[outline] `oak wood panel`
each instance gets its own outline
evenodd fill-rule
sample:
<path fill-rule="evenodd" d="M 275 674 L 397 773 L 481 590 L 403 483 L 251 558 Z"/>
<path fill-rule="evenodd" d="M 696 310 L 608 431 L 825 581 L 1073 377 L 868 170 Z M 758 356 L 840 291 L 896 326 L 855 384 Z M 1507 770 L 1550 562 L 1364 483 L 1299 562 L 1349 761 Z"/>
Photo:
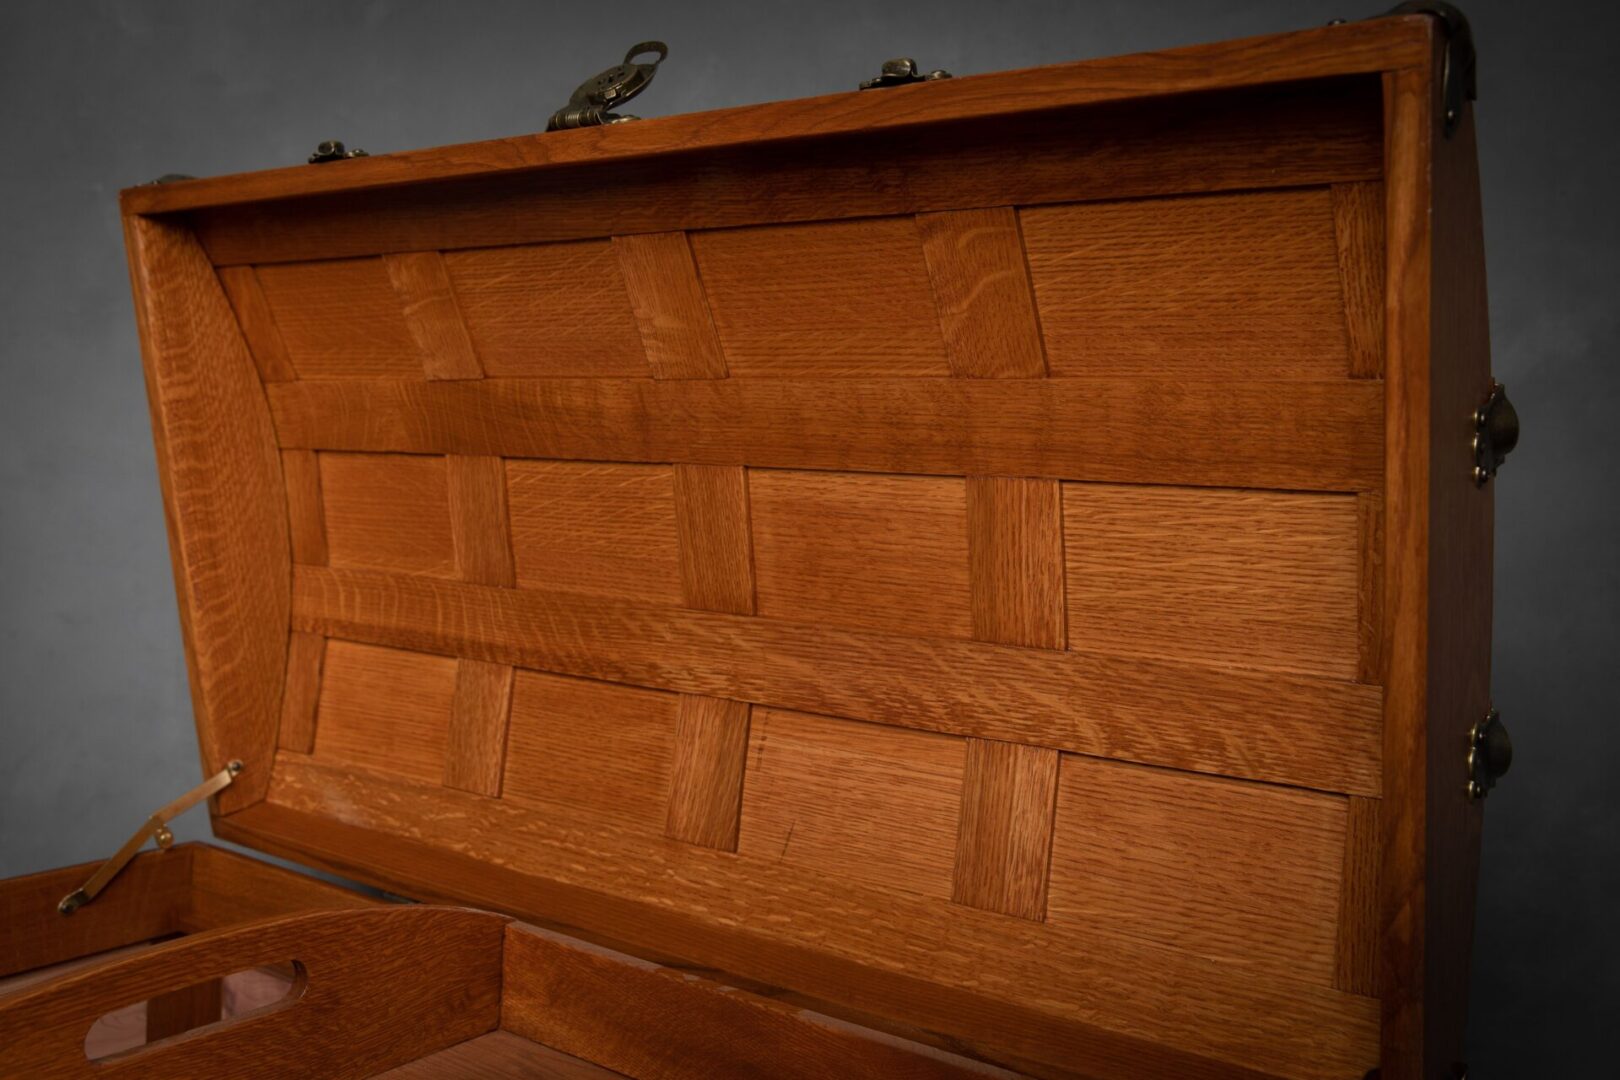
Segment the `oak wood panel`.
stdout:
<path fill-rule="evenodd" d="M 731 375 L 789 377 L 947 375 L 949 371 L 917 225 L 910 216 L 691 233 L 691 246 Z"/>
<path fill-rule="evenodd" d="M 193 217 L 210 255 L 222 265 L 377 253 L 543 243 L 605 236 L 903 215 L 925 212 L 1324 184 L 1376 179 L 1383 169 L 1375 78 L 1318 81 L 1189 98 L 1151 99 L 1060 110 L 1025 109 L 1020 116 L 840 136 L 634 161 L 478 177 L 349 195 L 342 193 L 197 212 Z"/>
<path fill-rule="evenodd" d="M 500 797 L 502 789 L 514 670 L 509 666 L 474 660 L 458 660 L 444 757 L 443 783 L 447 786 L 492 797 Z"/>
<path fill-rule="evenodd" d="M 967 740 L 952 896 L 956 903 L 1039 921 L 1046 917 L 1048 877 L 1060 756 L 1057 750 L 977 739 Z"/>
<path fill-rule="evenodd" d="M 683 598 L 673 473 L 669 466 L 562 461 L 509 461 L 506 467 L 517 585 L 523 588 L 540 588 L 653 603 L 681 604 Z"/>
<path fill-rule="evenodd" d="M 505 463 L 497 456 L 449 455 L 446 460 L 447 497 L 456 564 L 462 579 L 482 584 L 512 587 L 516 582 L 514 560 L 510 539 Z"/>
<path fill-rule="evenodd" d="M 767 617 L 934 637 L 971 638 L 973 627 L 969 586 L 966 495 L 962 479 L 754 470 L 748 476 L 759 614 Z"/>
<path fill-rule="evenodd" d="M 1215 376 L 1326 378 L 1348 373 L 1349 359 L 1336 253 L 1332 199 L 1326 189 L 1055 206 L 1020 211 L 1031 276 L 1052 375 Z"/>
<path fill-rule="evenodd" d="M 750 615 L 755 611 L 755 580 L 747 473 L 741 466 L 675 465 L 674 470 L 674 492 L 681 565 L 681 583 L 684 602 L 688 607 Z"/>
<path fill-rule="evenodd" d="M 845 93 L 664 118 L 649 122 L 518 137 L 352 160 L 336 170 L 298 166 L 241 175 L 131 188 L 121 193 L 126 212 L 151 213 L 343 189 L 364 190 L 479 173 L 561 166 L 574 162 L 633 158 L 660 152 L 775 142 L 853 131 L 880 131 L 957 118 L 1011 116 L 1148 95 L 1183 94 L 1293 80 L 1379 72 L 1428 61 L 1430 30 L 1424 17 L 1409 16 L 1352 21 L 1295 32 L 954 79 L 887 95 Z"/>
<path fill-rule="evenodd" d="M 944 1025 L 977 1042 L 996 1024 L 990 1046 L 1041 1061 L 1084 1062 L 1099 1077 L 1153 1078 L 1166 1058 L 1180 1066 L 1167 1075 L 1216 1076 L 1271 1074 L 1336 1080 L 1374 1063 L 1375 1002 L 1289 979 L 1261 978 L 1144 943 L 1002 916 L 890 890 L 876 891 L 794 867 L 618 830 L 611 834 L 542 818 L 507 800 L 486 800 L 440 788 L 410 794 L 385 780 L 320 769 L 291 756 L 278 761 L 272 822 L 285 806 L 297 813 L 287 839 L 305 839 L 316 862 L 349 862 L 342 849 L 363 853 L 359 875 L 412 878 L 390 886 L 430 897 L 452 887 L 460 896 L 487 903 L 500 881 L 500 907 L 593 930 L 765 982 L 843 1001 L 856 1008 L 926 1024 L 928 1014 L 953 1017 Z M 450 819 L 461 821 L 455 853 L 432 845 Z M 815 918 L 759 920 L 761 910 L 815 912 Z M 408 843 L 390 848 L 390 835 Z M 1030 986 L 1045 992 L 1031 1001 Z"/>
<path fill-rule="evenodd" d="M 493 1029 L 498 1023 L 504 918 L 480 912 L 409 906 L 288 916 L 229 931 L 200 934 L 72 974 L 12 998 L 0 1012 L 0 1073 L 39 1078 L 213 1076 L 221 1062 L 229 1062 L 231 1076 L 260 1078 L 315 1074 L 335 1078 L 360 1078 Z M 218 1027 L 92 1064 L 83 1053 L 84 1034 L 96 1018 L 111 1009 L 249 967 L 283 962 L 295 957 L 305 972 L 301 993 L 265 1011 L 239 1017 Z M 376 1007 L 376 994 L 387 987 L 388 1008 Z"/>
<path fill-rule="evenodd" d="M 1064 648 L 1066 643 L 1063 514 L 1060 486 L 1056 481 L 992 477 L 969 477 L 966 484 L 973 636 L 980 640 L 1038 648 Z"/>
<path fill-rule="evenodd" d="M 325 565 L 329 562 L 318 453 L 309 450 L 289 449 L 281 451 L 282 473 L 287 496 L 287 508 L 293 562 L 306 565 Z"/>
<path fill-rule="evenodd" d="M 1380 956 L 1379 921 L 1379 890 L 1382 838 L 1379 799 L 1352 797 L 1347 800 L 1347 817 L 1342 864 L 1334 986 L 1344 991 L 1372 996 L 1377 996 Z"/>
<path fill-rule="evenodd" d="M 360 769 L 391 772 L 424 784 L 439 784 L 445 768 L 446 742 L 456 685 L 457 661 L 451 658 L 332 639 L 327 643 L 313 756 L 322 761 Z"/>
<path fill-rule="evenodd" d="M 327 641 L 322 635 L 293 631 L 290 636 L 277 746 L 283 750 L 302 753 L 311 753 L 314 746 L 322 671 Z"/>
<path fill-rule="evenodd" d="M 507 933 L 501 1022 L 504 1029 L 607 1065 L 627 1075 L 708 1080 L 712 1077 L 761 1076 L 798 1080 L 962 1078 L 1013 1075 L 994 1068 L 843 1023 L 679 971 L 562 940 L 534 928 L 513 925 Z"/>
<path fill-rule="evenodd" d="M 613 242 L 653 378 L 723 378 L 729 373 L 687 237 L 684 231 L 613 237 Z"/>
<path fill-rule="evenodd" d="M 364 568 L 454 577 L 458 573 L 450 510 L 446 459 L 437 455 L 320 454 L 321 491 L 329 562 L 334 567 Z"/>
<path fill-rule="evenodd" d="M 736 851 L 750 724 L 750 706 L 746 703 L 683 693 L 679 698 L 673 742 L 665 836 L 726 851 Z"/>
<path fill-rule="evenodd" d="M 436 251 L 392 253 L 383 257 L 387 274 L 401 306 L 407 331 L 421 356 L 425 376 L 430 379 L 481 378 L 483 372 L 463 321 L 441 254 Z"/>
<path fill-rule="evenodd" d="M 92 904 L 84 906 L 69 919 L 57 912 L 59 900 L 83 885 L 99 866 L 99 861 L 0 880 L 0 979 L 175 933 L 191 875 L 191 857 L 196 845 L 180 844 L 167 851 L 150 851 L 137 855 Z"/>
<path fill-rule="evenodd" d="M 504 1030 L 497 1030 L 476 1037 L 377 1075 L 373 1080 L 615 1080 L 623 1075 Z"/>
<path fill-rule="evenodd" d="M 361 891 L 345 887 L 207 844 L 184 845 L 191 851 L 190 888 L 181 905 L 178 929 L 186 933 L 236 926 L 261 919 L 315 910 L 342 909 L 376 906 L 382 902 Z"/>
<path fill-rule="evenodd" d="M 1382 482 L 1382 384 L 1368 380 L 1289 381 L 1113 379 L 891 379 L 813 380 L 732 378 L 723 380 L 539 380 L 300 382 L 267 387 L 282 446 L 337 450 L 459 453 L 626 462 L 665 462 L 852 471 L 1017 476 L 1132 483 L 1164 483 L 1295 490 L 1369 491 Z"/>
<path fill-rule="evenodd" d="M 676 727 L 677 699 L 676 694 L 521 670 L 513 683 L 503 799 L 584 817 L 606 828 L 613 825 L 651 836 L 664 835 Z"/>
<path fill-rule="evenodd" d="M 1340 875 L 1346 822 L 1344 800 L 1335 796 L 1169 772 L 1069 755 L 1064 757 L 1059 776 L 1046 918 L 1054 925 L 1081 925 L 1173 946 L 1191 955 L 1326 987 L 1333 986 Z"/>
<path fill-rule="evenodd" d="M 130 217 L 124 223 L 158 467 L 203 772 L 210 775 L 235 758 L 256 765 L 267 762 L 275 746 L 286 657 L 289 608 L 290 544 L 279 460 L 259 378 L 217 277 L 190 231 L 172 223 Z M 250 766 L 214 803 L 225 813 L 263 798 L 268 771 Z"/>
<path fill-rule="evenodd" d="M 1247 673 L 1172 662 L 844 631 L 836 628 L 574 597 L 565 594 L 494 589 L 417 577 L 300 568 L 295 575 L 295 627 L 312 632 L 695 694 L 759 702 L 806 711 L 1358 794 L 1378 794 L 1381 692 L 1375 687 L 1284 675 Z"/>
<path fill-rule="evenodd" d="M 468 332 L 485 372 L 491 376 L 645 376 L 647 364 L 617 258 L 608 240 L 575 243 L 504 247 L 444 253 L 444 262 Z M 521 238 L 509 235 L 492 242 L 510 244 Z"/>
<path fill-rule="evenodd" d="M 904 891 L 943 900 L 950 899 L 964 756 L 964 741 L 940 735 L 756 707 L 751 720 L 738 853 L 751 860 L 797 867 L 829 880 Z"/>
<path fill-rule="evenodd" d="M 1350 351 L 1350 373 L 1356 377 L 1382 378 L 1385 343 L 1384 283 L 1386 268 L 1384 202 L 1384 186 L 1378 181 L 1333 185 L 1332 196 L 1340 277 Z"/>
<path fill-rule="evenodd" d="M 1070 646 L 1130 655 L 1169 657 L 1240 667 L 1356 679 L 1359 653 L 1358 580 L 1360 565 L 1356 498 L 1344 496 L 1066 484 L 1063 492 Z"/>
<path fill-rule="evenodd" d="M 250 265 L 220 268 L 219 277 L 260 376 L 264 382 L 289 381 L 297 377 L 275 321 L 253 269 Z"/>
<path fill-rule="evenodd" d="M 917 221 L 951 372 L 960 377 L 1040 377 L 1047 373 L 1040 325 L 1035 311 L 1018 218 L 1011 206 L 918 215 Z"/>
<path fill-rule="evenodd" d="M 293 367 L 302 378 L 423 376 L 424 357 L 407 324 L 404 310 L 382 258 L 327 259 L 317 255 L 314 261 L 256 267 L 257 278 Z"/>

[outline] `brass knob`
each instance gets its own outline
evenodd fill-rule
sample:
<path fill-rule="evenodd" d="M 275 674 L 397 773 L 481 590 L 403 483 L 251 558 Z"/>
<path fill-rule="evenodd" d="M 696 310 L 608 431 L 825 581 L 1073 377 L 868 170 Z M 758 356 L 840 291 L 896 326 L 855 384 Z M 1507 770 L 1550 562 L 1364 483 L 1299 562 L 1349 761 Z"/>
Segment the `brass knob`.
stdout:
<path fill-rule="evenodd" d="M 1513 758 L 1511 739 L 1498 711 L 1493 708 L 1470 732 L 1467 765 L 1469 775 L 1467 790 L 1470 799 L 1483 799 L 1494 786 L 1498 779 L 1510 770 Z"/>
<path fill-rule="evenodd" d="M 1473 444 L 1474 460 L 1474 480 L 1482 487 L 1491 479 L 1518 443 L 1520 427 L 1516 410 L 1506 395 L 1504 386 L 1493 381 L 1492 387 L 1485 403 L 1475 412 Z"/>

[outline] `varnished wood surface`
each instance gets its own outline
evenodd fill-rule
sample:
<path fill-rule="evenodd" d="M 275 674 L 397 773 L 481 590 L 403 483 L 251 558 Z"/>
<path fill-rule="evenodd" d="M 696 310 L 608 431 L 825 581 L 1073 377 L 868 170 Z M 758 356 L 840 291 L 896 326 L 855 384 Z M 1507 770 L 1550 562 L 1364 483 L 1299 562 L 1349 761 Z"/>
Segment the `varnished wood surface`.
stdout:
<path fill-rule="evenodd" d="M 615 1080 L 623 1075 L 504 1030 L 497 1030 L 473 1038 L 409 1063 L 376 1075 L 374 1080 Z"/>
<path fill-rule="evenodd" d="M 502 941 L 506 919 L 471 910 L 398 907 L 285 916 L 234 930 L 206 932 L 67 976 L 9 998 L 0 1013 L 0 1073 L 36 1077 L 190 1076 L 279 1077 L 309 1072 L 329 1077 L 364 1077 L 493 1029 L 499 1020 Z M 303 970 L 302 984 L 277 1007 L 93 1064 L 83 1056 L 83 1039 L 93 1021 L 108 1010 L 257 965 L 283 963 L 295 959 Z M 386 995 L 387 1008 L 376 1007 L 380 995 Z"/>
<path fill-rule="evenodd" d="M 641 122 L 360 159 L 316 169 L 301 166 L 248 175 L 128 189 L 123 195 L 125 212 L 146 214 L 344 189 L 357 190 L 500 171 L 639 157 L 668 151 L 746 145 L 857 131 L 882 131 L 945 119 L 1048 112 L 1058 107 L 1091 104 L 1155 94 L 1185 93 L 1325 76 L 1380 72 L 1426 61 L 1430 29 L 1425 18 L 1355 20 L 1342 25 L 1187 48 L 951 80 L 880 94 L 850 93 Z"/>
<path fill-rule="evenodd" d="M 212 775 L 232 760 L 265 764 L 276 745 L 287 650 L 289 540 L 280 462 L 258 375 L 220 283 L 190 232 L 179 225 L 143 218 L 128 218 L 125 229 L 147 387 L 203 773 Z M 213 802 L 227 813 L 262 798 L 269 778 L 264 768 L 249 766 Z"/>
<path fill-rule="evenodd" d="M 1372 380 L 1271 381 L 1116 379 L 759 379 L 711 380 L 487 380 L 452 382 L 389 380 L 303 381 L 267 387 L 279 439 L 286 447 L 410 454 L 487 454 L 600 462 L 668 462 L 827 470 L 1036 477 L 1132 483 L 1175 483 L 1297 490 L 1354 491 L 1374 487 L 1382 477 L 1382 385 Z"/>
<path fill-rule="evenodd" d="M 812 712 L 1352 793 L 1377 794 L 1380 689 L 1336 681 L 1233 671 L 1162 661 L 859 632 L 655 606 L 616 603 L 532 590 L 498 590 L 423 577 L 300 568 L 295 573 L 295 627 L 346 639 L 735 700 L 764 701 Z"/>

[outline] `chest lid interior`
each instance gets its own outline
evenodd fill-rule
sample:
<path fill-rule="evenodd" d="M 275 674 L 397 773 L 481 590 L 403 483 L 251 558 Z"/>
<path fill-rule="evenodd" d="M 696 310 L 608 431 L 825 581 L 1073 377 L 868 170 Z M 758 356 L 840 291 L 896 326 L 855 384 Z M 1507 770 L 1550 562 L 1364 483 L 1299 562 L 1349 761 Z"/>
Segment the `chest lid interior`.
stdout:
<path fill-rule="evenodd" d="M 205 767 L 246 764 L 215 809 L 219 835 L 424 899 L 454 900 L 569 926 L 621 946 L 764 983 L 925 1031 L 1004 1064 L 1107 1076 L 1358 1076 L 1378 1061 L 1376 904 L 1382 741 L 1380 503 L 1384 473 L 1385 71 L 1428 72 L 1431 21 L 1399 17 L 1226 45 L 127 191 L 126 220 Z"/>

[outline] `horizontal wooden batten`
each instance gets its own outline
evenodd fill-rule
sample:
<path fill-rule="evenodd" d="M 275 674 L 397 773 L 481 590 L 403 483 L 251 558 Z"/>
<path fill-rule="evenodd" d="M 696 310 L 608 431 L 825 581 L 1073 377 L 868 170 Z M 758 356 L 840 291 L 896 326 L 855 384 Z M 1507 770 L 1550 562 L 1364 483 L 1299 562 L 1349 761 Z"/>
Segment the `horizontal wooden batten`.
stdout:
<path fill-rule="evenodd" d="M 282 446 L 326 450 L 503 456 L 629 462 L 656 462 L 949 475 L 994 475 L 1120 482 L 1331 491 L 1373 490 L 1382 482 L 1382 383 L 1375 380 L 1267 381 L 1115 379 L 729 379 L 721 380 L 543 379 L 430 382 L 422 380 L 299 381 L 266 387 Z"/>
<path fill-rule="evenodd" d="M 863 887 L 800 868 L 622 830 L 540 818 L 523 807 L 445 789 L 418 788 L 311 764 L 294 754 L 276 758 L 268 813 L 237 815 L 248 824 L 263 822 L 297 847 L 301 838 L 342 860 L 344 852 L 366 851 L 362 879 L 386 867 L 416 879 L 409 892 L 430 897 L 453 890 L 459 899 L 568 925 L 584 916 L 595 930 L 641 948 L 678 949 L 684 959 L 813 994 L 824 994 L 896 1019 L 920 1020 L 941 988 L 963 988 L 988 1007 L 1019 1002 L 1036 1015 L 1068 1020 L 1064 1035 L 1043 1046 L 1010 1033 L 987 1033 L 991 1045 L 1040 1060 L 1093 1065 L 1081 1040 L 1101 1034 L 1158 1043 L 1162 1052 L 1188 1054 L 1190 1071 L 1157 1072 L 1126 1056 L 1086 1072 L 1107 1077 L 1228 1076 L 1218 1064 L 1299 1080 L 1359 1075 L 1375 1054 L 1377 1005 L 1367 998 L 1181 954 L 1175 950 L 1078 927 L 1056 927 L 891 891 Z M 465 821 L 467 840 L 455 849 L 469 864 L 437 845 L 440 821 Z M 856 961 L 871 985 L 828 978 L 838 961 Z M 916 991 L 883 999 L 880 984 L 894 974 L 915 979 Z M 784 970 L 782 953 L 815 948 L 823 963 Z M 479 885 L 495 868 L 511 872 L 510 887 L 493 896 Z M 757 920 L 760 909 L 815 913 L 817 918 Z M 384 849 L 403 840 L 419 857 L 393 861 Z M 1216 1068 L 1197 1069 L 1197 1056 L 1215 1059 Z"/>
<path fill-rule="evenodd" d="M 193 224 L 216 265 L 281 263 L 385 253 L 544 243 L 598 237 L 1005 206 L 1377 180 L 1382 173 L 1381 96 L 1374 78 L 1320 80 L 1205 96 L 1122 102 L 988 120 L 974 119 L 890 133 L 864 133 L 643 160 L 486 176 L 353 194 L 341 193 L 197 211 Z"/>
<path fill-rule="evenodd" d="M 452 655 L 583 677 L 963 735 L 1350 794 L 1378 794 L 1380 777 L 1381 693 L 1378 687 L 1301 677 L 1245 674 L 1170 662 L 846 631 L 806 624 L 526 590 L 500 589 L 415 576 L 297 567 L 294 579 L 293 626 L 299 630 L 412 651 Z"/>

